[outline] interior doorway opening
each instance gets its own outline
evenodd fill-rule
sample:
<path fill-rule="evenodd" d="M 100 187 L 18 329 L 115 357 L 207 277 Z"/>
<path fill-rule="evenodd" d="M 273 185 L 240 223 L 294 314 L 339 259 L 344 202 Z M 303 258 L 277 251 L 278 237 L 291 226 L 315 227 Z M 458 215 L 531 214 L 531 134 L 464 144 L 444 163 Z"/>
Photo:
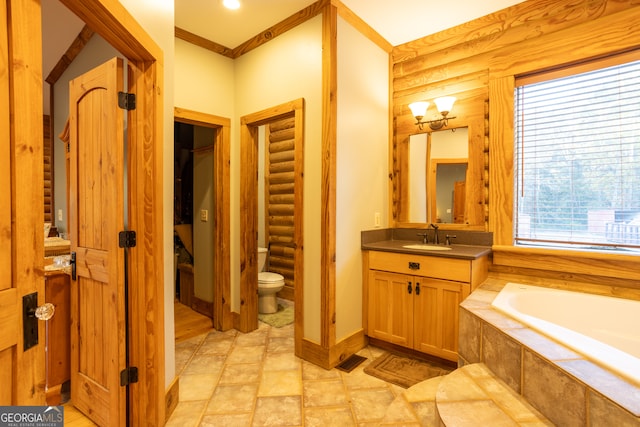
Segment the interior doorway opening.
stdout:
<path fill-rule="evenodd" d="M 222 331 L 233 328 L 233 316 L 231 311 L 230 260 L 230 119 L 176 107 L 174 111 L 174 163 L 174 222 L 177 226 L 174 241 L 178 240 L 178 230 L 186 236 L 179 239 L 181 246 L 191 238 L 194 262 L 191 274 L 187 265 L 183 266 L 177 256 L 175 260 L 176 290 L 180 292 L 179 299 L 189 295 L 189 285 L 184 282 L 192 278 L 194 291 L 188 305 L 194 310 L 211 318 L 215 329 Z M 190 222 L 192 227 L 183 226 Z M 201 242 L 206 248 L 200 249 Z M 184 139 L 184 143 L 177 140 Z"/>
<path fill-rule="evenodd" d="M 179 302 L 189 308 L 212 319 L 213 315 L 213 298 L 216 276 L 214 266 L 214 221 L 215 201 L 213 197 L 214 157 L 215 128 L 202 126 L 176 121 L 174 125 L 174 270 L 176 297 Z"/>
<path fill-rule="evenodd" d="M 272 156 L 273 162 L 264 167 L 271 170 L 264 174 L 270 178 L 265 181 L 265 188 L 271 187 L 266 197 L 272 198 L 274 210 L 269 213 L 270 202 L 265 201 L 264 216 L 264 229 L 271 228 L 270 232 L 263 231 L 262 244 L 283 243 L 278 250 L 283 253 L 291 250 L 292 276 L 295 280 L 289 295 L 293 294 L 295 323 L 294 332 L 296 355 L 302 354 L 302 339 L 304 327 L 303 310 L 303 280 L 304 276 L 303 233 L 304 121 L 304 99 L 297 100 L 248 115 L 241 118 L 240 177 L 240 211 L 246 213 L 240 217 L 240 297 L 243 302 L 240 307 L 240 313 L 236 328 L 244 333 L 258 328 L 258 300 L 257 296 L 258 278 L 259 210 L 259 191 L 258 187 L 260 134 L 269 134 L 274 136 L 265 150 L 265 157 Z M 281 138 L 275 136 L 283 130 L 286 135 Z M 275 179 L 277 175 L 288 177 L 281 181 Z M 270 215 L 275 220 L 270 226 Z M 281 215 L 287 211 L 292 215 Z M 265 141 L 271 139 L 266 135 Z M 290 148 L 283 147 L 290 144 Z"/>

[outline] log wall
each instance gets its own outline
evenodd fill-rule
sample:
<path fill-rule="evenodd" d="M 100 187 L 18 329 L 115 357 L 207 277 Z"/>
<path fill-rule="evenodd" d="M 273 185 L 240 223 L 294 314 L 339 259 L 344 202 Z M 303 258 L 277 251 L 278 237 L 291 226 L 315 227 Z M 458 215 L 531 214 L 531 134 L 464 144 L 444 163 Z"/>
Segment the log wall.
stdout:
<path fill-rule="evenodd" d="M 471 143 L 470 164 L 471 187 L 467 196 L 476 204 L 487 204 L 470 220 L 472 225 L 484 224 L 485 229 L 490 229 L 489 136 L 488 105 L 490 101 L 489 81 L 505 76 L 522 74 L 631 49 L 640 45 L 640 38 L 631 13 L 638 15 L 640 6 L 635 1 L 579 0 L 530 0 L 465 24 L 395 47 L 392 52 L 393 70 L 393 148 L 391 170 L 391 209 L 393 223 L 403 222 L 403 204 L 406 183 L 399 178 L 403 160 L 399 148 L 408 142 L 409 136 L 418 132 L 414 119 L 408 107 L 410 103 L 421 100 L 432 100 L 440 96 L 451 95 L 458 97 L 451 114 L 457 117 L 450 122 L 450 127 L 469 126 Z M 437 113 L 432 104 L 425 119 L 435 119 Z M 494 178 L 493 185 L 512 184 L 499 176 Z M 509 186 L 498 190 L 512 192 Z"/>
<path fill-rule="evenodd" d="M 51 117 L 47 115 L 43 115 L 43 124 L 44 160 L 44 221 L 54 225 L 53 202 L 53 150 L 51 134 Z"/>
<path fill-rule="evenodd" d="M 269 260 L 269 271 L 284 275 L 285 280 L 285 287 L 279 296 L 288 299 L 293 299 L 293 291 L 295 279 L 294 270 L 294 213 L 295 187 L 294 183 L 295 149 L 295 119 L 293 116 L 270 123 L 267 127 L 267 136 L 268 146 L 265 158 L 265 210 L 266 214 L 265 225 L 265 235 L 270 249 Z"/>
<path fill-rule="evenodd" d="M 391 186 L 393 222 L 398 221 L 403 189 L 397 173 L 402 163 L 398 159 L 398 147 L 417 131 L 408 103 L 449 95 L 459 97 L 450 114 L 458 117 L 450 122 L 451 127 L 470 126 L 480 120 L 485 122 L 481 154 L 469 160 L 482 166 L 476 172 L 481 178 L 482 198 L 486 205 L 484 222 L 486 230 L 494 233 L 494 267 L 507 268 L 512 272 L 532 274 L 531 265 L 523 265 L 513 249 L 513 92 L 515 77 L 640 49 L 640 4 L 632 0 L 530 0 L 462 25 L 395 47 L 392 52 L 393 72 L 393 125 Z M 528 250 L 525 257 L 536 266 L 537 273 L 561 279 L 569 272 L 573 274 L 585 273 L 579 266 L 592 263 L 582 258 L 578 259 L 568 250 L 551 257 Z M 612 267 L 589 277 L 589 282 L 606 284 L 611 278 L 625 280 L 616 271 L 629 269 L 638 274 L 637 257 L 611 255 Z M 624 282 L 624 286 L 638 288 L 638 283 Z M 566 261 L 561 269 L 557 266 L 559 258 Z"/>

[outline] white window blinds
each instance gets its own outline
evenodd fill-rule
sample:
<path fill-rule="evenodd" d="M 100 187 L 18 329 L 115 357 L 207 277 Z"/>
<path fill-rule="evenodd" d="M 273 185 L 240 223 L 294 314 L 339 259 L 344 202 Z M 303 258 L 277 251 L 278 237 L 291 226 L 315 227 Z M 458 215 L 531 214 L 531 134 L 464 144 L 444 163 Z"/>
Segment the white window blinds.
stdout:
<path fill-rule="evenodd" d="M 538 78 L 532 83 L 517 80 L 515 98 L 516 182 L 514 232 L 516 244 L 540 244 L 544 245 L 617 249 L 640 249 L 640 61 L 635 61 L 549 80 Z"/>

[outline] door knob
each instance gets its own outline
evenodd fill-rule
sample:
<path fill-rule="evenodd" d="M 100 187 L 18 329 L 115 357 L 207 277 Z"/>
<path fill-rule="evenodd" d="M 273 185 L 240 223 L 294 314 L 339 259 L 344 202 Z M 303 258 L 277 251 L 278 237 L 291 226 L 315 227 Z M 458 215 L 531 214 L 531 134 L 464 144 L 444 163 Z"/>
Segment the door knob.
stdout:
<path fill-rule="evenodd" d="M 23 296 L 23 327 L 24 351 L 38 344 L 38 320 L 49 320 L 55 314 L 55 306 L 50 303 L 46 303 L 41 306 L 37 306 L 37 292 Z"/>
<path fill-rule="evenodd" d="M 46 303 L 34 309 L 32 309 L 29 314 L 34 316 L 40 320 L 46 321 L 52 318 L 55 313 L 55 306 L 51 303 Z"/>

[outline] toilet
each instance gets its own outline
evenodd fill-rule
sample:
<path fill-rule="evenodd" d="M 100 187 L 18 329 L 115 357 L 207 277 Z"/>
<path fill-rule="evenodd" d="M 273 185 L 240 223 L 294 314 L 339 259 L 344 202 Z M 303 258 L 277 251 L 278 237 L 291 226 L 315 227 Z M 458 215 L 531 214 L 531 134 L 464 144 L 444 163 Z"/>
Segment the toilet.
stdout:
<path fill-rule="evenodd" d="M 262 314 L 268 314 L 277 312 L 278 306 L 276 295 L 279 291 L 283 289 L 285 283 L 282 275 L 276 273 L 265 271 L 268 252 L 267 248 L 259 247 L 258 252 L 258 311 Z"/>

